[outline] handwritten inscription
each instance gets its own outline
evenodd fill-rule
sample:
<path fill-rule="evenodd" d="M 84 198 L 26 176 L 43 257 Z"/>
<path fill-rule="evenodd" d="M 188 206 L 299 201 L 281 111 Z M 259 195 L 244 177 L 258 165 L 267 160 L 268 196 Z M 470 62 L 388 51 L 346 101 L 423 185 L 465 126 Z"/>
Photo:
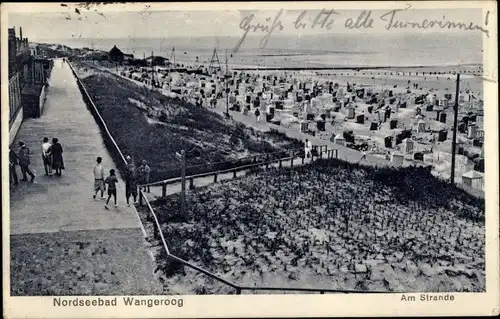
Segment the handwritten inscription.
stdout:
<path fill-rule="evenodd" d="M 449 20 L 444 16 L 440 19 L 435 19 L 409 20 L 401 19 L 399 14 L 410 9 L 412 5 L 408 5 L 403 9 L 395 9 L 383 12 L 379 15 L 370 10 L 364 10 L 360 12 L 358 16 L 354 18 L 350 17 L 343 19 L 343 24 L 339 28 L 352 29 L 371 29 L 375 27 L 377 23 L 382 25 L 382 30 L 384 29 L 388 31 L 406 29 L 458 29 L 462 31 L 480 31 L 489 37 L 489 30 L 485 27 L 488 25 L 489 11 L 486 14 L 484 26 L 471 22 Z M 284 10 L 282 9 L 273 17 L 266 17 L 263 22 L 258 22 L 259 18 L 253 13 L 243 18 L 240 23 L 239 27 L 243 32 L 242 36 L 237 43 L 233 50 L 233 54 L 237 52 L 245 40 L 248 34 L 258 34 L 262 35 L 258 46 L 263 49 L 267 46 L 272 35 L 278 32 L 284 31 L 287 26 L 283 22 Z M 302 11 L 291 20 L 292 22 L 290 27 L 300 32 L 305 29 L 330 31 L 334 30 L 335 24 L 341 14 L 333 9 L 323 9 L 313 13 L 306 10 Z"/>
<path fill-rule="evenodd" d="M 467 23 L 447 20 L 445 16 L 443 16 L 442 20 L 433 20 L 423 19 L 422 21 L 418 21 L 398 20 L 397 17 L 398 12 L 407 11 L 412 5 L 408 5 L 406 9 L 395 9 L 383 14 L 379 17 L 386 22 L 385 27 L 386 30 L 397 29 L 415 28 L 422 29 L 431 29 L 437 27 L 443 29 L 460 29 L 468 31 L 479 30 L 486 34 L 489 38 L 489 31 L 481 26 L 471 22 Z M 487 25 L 487 22 L 484 24 Z"/>
<path fill-rule="evenodd" d="M 280 17 L 285 10 L 281 9 L 274 18 L 268 17 L 265 19 L 265 23 L 254 23 L 255 16 L 253 13 L 243 18 L 240 23 L 239 28 L 244 31 L 243 35 L 237 43 L 234 49 L 233 48 L 233 53 L 236 53 L 246 38 L 249 32 L 255 33 L 259 32 L 264 33 L 264 37 L 260 40 L 260 48 L 265 48 L 271 36 L 276 30 L 281 31 L 284 29 Z"/>
<path fill-rule="evenodd" d="M 316 27 L 320 29 L 324 29 L 331 30 L 333 26 L 334 20 L 331 16 L 340 14 L 332 9 L 330 10 L 322 9 L 319 13 L 315 15 L 313 20 L 310 15 L 308 18 L 308 11 L 303 11 L 299 14 L 297 18 L 293 23 L 296 29 L 302 29 L 309 28 L 313 29 Z M 309 17 L 310 22 L 306 22 Z"/>

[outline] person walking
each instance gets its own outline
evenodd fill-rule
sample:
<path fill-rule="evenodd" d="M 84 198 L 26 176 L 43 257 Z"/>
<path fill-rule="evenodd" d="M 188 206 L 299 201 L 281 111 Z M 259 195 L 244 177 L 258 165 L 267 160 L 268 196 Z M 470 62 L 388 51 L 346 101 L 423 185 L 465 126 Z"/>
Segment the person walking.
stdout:
<path fill-rule="evenodd" d="M 260 121 L 260 116 L 261 116 L 259 108 L 256 108 L 255 113 L 254 113 L 256 117 L 256 122 L 259 123 Z"/>
<path fill-rule="evenodd" d="M 105 182 L 108 186 L 108 197 L 105 206 L 106 209 L 109 209 L 108 206 L 110 200 L 113 195 L 114 198 L 114 206 L 118 208 L 117 201 L 117 194 L 116 185 L 118 182 L 118 180 L 115 174 L 115 170 L 114 169 L 110 169 L 110 174 L 111 175 L 106 178 Z"/>
<path fill-rule="evenodd" d="M 16 165 L 18 165 L 18 157 L 16 153 L 9 147 L 9 161 L 10 177 L 10 181 L 13 186 L 18 186 L 19 183 L 17 174 L 16 169 Z"/>
<path fill-rule="evenodd" d="M 63 155 L 63 149 L 57 138 L 53 138 L 52 141 L 52 145 L 49 149 L 49 154 L 52 158 L 52 167 L 55 171 L 55 175 L 57 176 L 61 176 L 62 174 L 62 170 L 64 167 L 62 153 Z"/>
<path fill-rule="evenodd" d="M 48 155 L 49 150 L 52 145 L 47 137 L 43 137 L 43 142 L 41 147 L 42 153 L 42 158 L 46 176 L 52 176 L 52 169 L 51 156 Z"/>
<path fill-rule="evenodd" d="M 143 159 L 142 164 L 138 169 L 139 173 L 139 183 L 142 184 L 148 184 L 149 182 L 151 168 L 147 165 L 147 161 Z M 150 186 L 146 186 L 145 188 L 144 186 L 144 191 L 150 192 Z"/>
<path fill-rule="evenodd" d="M 305 141 L 305 150 L 304 148 L 305 154 L 305 158 L 309 158 L 310 156 L 312 159 L 312 152 L 311 154 L 312 147 L 312 143 L 307 138 Z"/>
<path fill-rule="evenodd" d="M 34 182 L 35 178 L 35 174 L 31 171 L 29 167 L 30 163 L 30 150 L 26 145 L 24 142 L 19 142 L 20 149 L 18 155 L 18 161 L 23 177 L 20 181 L 27 181 L 27 173 L 31 178 L 31 182 Z"/>
<path fill-rule="evenodd" d="M 134 204 L 138 203 L 137 202 L 137 170 L 131 157 L 127 155 L 126 159 L 128 164 L 127 165 L 125 177 L 125 183 L 126 183 L 125 187 L 125 191 L 127 206 L 130 207 L 130 203 L 129 200 L 132 195 L 134 199 Z"/>
<path fill-rule="evenodd" d="M 105 184 L 104 169 L 102 163 L 102 157 L 97 157 L 96 162 L 96 163 L 93 168 L 94 180 L 94 192 L 93 199 L 95 199 L 99 190 L 101 195 L 101 199 L 104 199 Z"/>
<path fill-rule="evenodd" d="M 366 160 L 367 152 L 363 149 L 362 151 L 361 149 L 362 156 L 359 161 L 360 163 L 362 160 Z"/>

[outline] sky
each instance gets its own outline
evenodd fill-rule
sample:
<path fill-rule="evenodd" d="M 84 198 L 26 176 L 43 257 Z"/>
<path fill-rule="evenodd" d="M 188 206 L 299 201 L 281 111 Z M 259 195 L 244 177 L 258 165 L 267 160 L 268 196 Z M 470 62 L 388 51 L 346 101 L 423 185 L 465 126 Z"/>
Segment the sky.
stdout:
<path fill-rule="evenodd" d="M 170 11 L 156 11 L 161 9 L 147 7 L 146 3 L 134 8 L 128 6 L 129 11 L 123 11 L 126 6 L 113 6 L 85 8 L 74 4 L 42 6 L 37 10 L 19 5 L 9 7 L 8 22 L 9 27 L 16 27 L 16 34 L 22 25 L 24 37 L 28 37 L 32 42 L 51 39 L 88 38 L 122 38 L 200 36 L 241 36 L 244 31 L 239 27 L 242 20 L 252 14 L 254 15 L 251 24 L 266 23 L 266 17 L 273 21 L 281 8 L 277 5 L 271 10 L 255 10 L 227 5 L 224 10 L 214 10 L 213 6 L 206 9 L 191 6 L 189 10 L 181 10 L 177 7 Z M 396 8 L 403 9 L 407 6 L 402 2 L 382 10 L 373 10 L 370 17 L 374 19 L 373 28 L 349 29 L 345 27 L 345 21 L 351 17 L 354 21 L 364 9 L 349 10 L 337 9 L 340 5 L 324 2 L 314 9 L 306 10 L 302 20 L 307 24 L 306 28 L 295 29 L 294 22 L 304 9 L 294 10 L 285 9 L 279 18 L 283 26 L 283 30 L 275 31 L 272 35 L 306 35 L 324 33 L 401 33 L 401 30 L 385 30 L 389 16 L 383 21 L 380 16 Z M 398 12 L 395 17 L 402 21 L 409 20 L 421 23 L 423 19 L 433 20 L 452 20 L 456 22 L 472 23 L 485 27 L 485 13 L 480 9 L 417 9 L 413 8 Z M 330 28 L 311 27 L 311 23 L 323 7 L 327 10 L 335 9 L 338 14 L 332 14 L 333 22 Z M 409 28 L 403 31 L 407 33 L 436 32 L 465 32 L 455 29 L 442 31 L 437 29 L 427 30 Z M 481 31 L 465 31 L 479 33 Z M 259 32 L 254 35 L 263 35 Z"/>

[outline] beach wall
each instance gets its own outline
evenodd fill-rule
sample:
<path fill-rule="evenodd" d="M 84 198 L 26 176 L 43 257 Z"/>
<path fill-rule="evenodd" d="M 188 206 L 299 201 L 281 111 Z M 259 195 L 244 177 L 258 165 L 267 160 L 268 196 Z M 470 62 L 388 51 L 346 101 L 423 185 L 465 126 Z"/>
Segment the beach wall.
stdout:
<path fill-rule="evenodd" d="M 9 147 L 13 142 L 20 128 L 23 121 L 24 116 L 23 115 L 23 109 L 21 106 L 15 116 L 14 120 L 10 123 L 9 128 Z"/>

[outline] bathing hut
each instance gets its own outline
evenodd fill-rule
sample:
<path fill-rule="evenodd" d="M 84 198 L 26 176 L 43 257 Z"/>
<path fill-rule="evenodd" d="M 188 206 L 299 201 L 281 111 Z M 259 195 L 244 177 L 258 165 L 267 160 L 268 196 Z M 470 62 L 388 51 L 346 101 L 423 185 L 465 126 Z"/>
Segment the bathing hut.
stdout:
<path fill-rule="evenodd" d="M 425 132 L 425 127 L 426 123 L 421 118 L 418 122 L 417 127 L 417 131 L 418 133 L 422 133 Z"/>
<path fill-rule="evenodd" d="M 446 123 L 446 114 L 445 112 L 441 112 L 439 115 L 439 122 L 444 123 Z"/>
<path fill-rule="evenodd" d="M 384 121 L 391 118 L 391 108 L 389 107 L 388 106 L 385 110 L 384 117 Z"/>
<path fill-rule="evenodd" d="M 364 124 L 365 116 L 364 114 L 360 114 L 356 116 L 356 123 L 360 124 Z"/>
<path fill-rule="evenodd" d="M 378 110 L 377 113 L 377 117 L 379 122 L 383 122 L 385 119 L 385 114 L 384 110 Z"/>
<path fill-rule="evenodd" d="M 384 146 L 387 148 L 392 148 L 393 146 L 393 141 L 394 139 L 392 135 L 390 136 L 386 136 L 384 139 Z"/>
<path fill-rule="evenodd" d="M 397 123 L 399 122 L 395 119 L 394 119 L 390 121 L 390 129 L 396 129 L 397 127 Z"/>
<path fill-rule="evenodd" d="M 349 105 L 348 103 L 347 110 L 348 111 L 347 118 L 350 119 L 354 119 L 355 115 L 355 110 L 354 106 L 350 103 Z"/>
<path fill-rule="evenodd" d="M 468 131 L 467 138 L 472 139 L 476 138 L 477 134 L 477 126 L 474 124 L 469 124 L 468 127 Z"/>
<path fill-rule="evenodd" d="M 403 149 L 405 153 L 409 153 L 413 151 L 414 147 L 414 142 L 411 138 L 407 138 L 403 140 Z"/>
<path fill-rule="evenodd" d="M 472 123 L 468 125 L 467 130 L 467 138 L 472 139 L 476 138 L 477 134 L 477 128 L 476 124 Z"/>
<path fill-rule="evenodd" d="M 440 130 L 438 133 L 438 142 L 442 142 L 446 140 L 447 139 L 448 131 L 446 130 Z"/>
<path fill-rule="evenodd" d="M 323 120 L 317 120 L 316 122 L 318 131 L 325 131 L 325 121 Z"/>
<path fill-rule="evenodd" d="M 463 184 L 472 188 L 478 189 L 482 189 L 484 185 L 484 174 L 481 173 L 473 170 L 467 172 L 462 175 L 462 180 Z"/>
<path fill-rule="evenodd" d="M 331 118 L 332 108 L 326 108 L 325 110 L 325 114 L 326 118 Z"/>
<path fill-rule="evenodd" d="M 404 156 L 402 154 L 394 153 L 392 155 L 391 162 L 396 166 L 402 166 L 404 161 Z"/>
<path fill-rule="evenodd" d="M 341 145 L 343 146 L 345 143 L 345 139 L 342 134 L 341 135 L 340 133 L 336 135 L 334 139 L 334 144 Z"/>
<path fill-rule="evenodd" d="M 434 105 L 435 103 L 435 99 L 436 99 L 434 95 L 431 93 L 429 93 L 426 98 L 428 103 L 431 105 Z"/>
<path fill-rule="evenodd" d="M 273 105 L 272 104 L 268 104 L 266 107 L 266 112 L 273 115 L 275 114 L 275 109 Z"/>
<path fill-rule="evenodd" d="M 310 101 L 310 103 L 312 108 L 316 108 L 319 107 L 320 101 L 315 97 L 313 97 Z"/>
<path fill-rule="evenodd" d="M 300 128 L 300 132 L 307 132 L 308 130 L 308 121 L 301 121 L 299 122 Z"/>
<path fill-rule="evenodd" d="M 436 121 L 439 121 L 441 112 L 443 111 L 441 110 L 436 110 Z"/>
<path fill-rule="evenodd" d="M 444 107 L 442 108 L 447 108 L 448 106 L 448 99 L 444 98 L 440 98 L 439 101 L 439 106 Z"/>

